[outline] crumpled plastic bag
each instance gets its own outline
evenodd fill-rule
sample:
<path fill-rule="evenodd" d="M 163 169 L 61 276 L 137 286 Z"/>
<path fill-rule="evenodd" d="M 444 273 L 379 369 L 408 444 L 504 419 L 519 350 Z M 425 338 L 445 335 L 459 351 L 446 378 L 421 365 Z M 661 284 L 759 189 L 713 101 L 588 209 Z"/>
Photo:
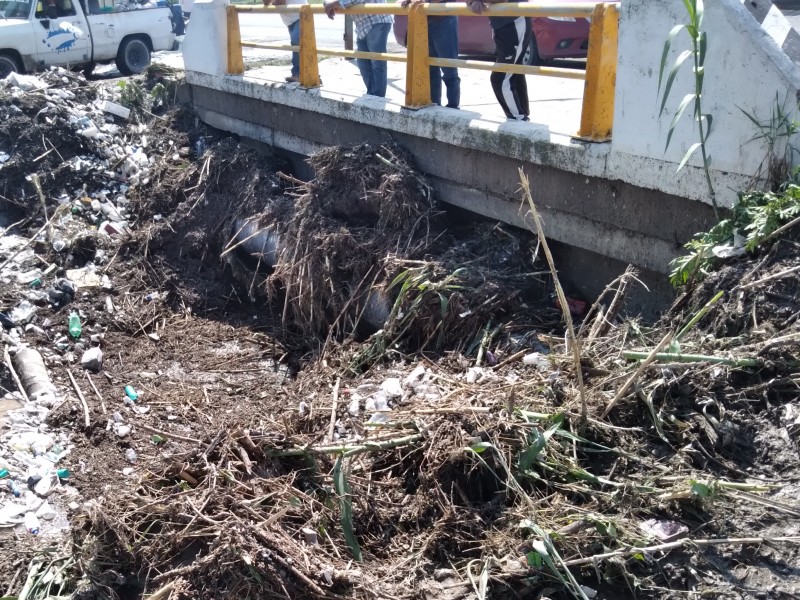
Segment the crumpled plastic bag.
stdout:
<path fill-rule="evenodd" d="M 24 91 L 40 90 L 48 87 L 48 85 L 41 79 L 33 75 L 25 75 L 13 72 L 6 77 L 5 81 L 13 88 L 18 88 Z"/>

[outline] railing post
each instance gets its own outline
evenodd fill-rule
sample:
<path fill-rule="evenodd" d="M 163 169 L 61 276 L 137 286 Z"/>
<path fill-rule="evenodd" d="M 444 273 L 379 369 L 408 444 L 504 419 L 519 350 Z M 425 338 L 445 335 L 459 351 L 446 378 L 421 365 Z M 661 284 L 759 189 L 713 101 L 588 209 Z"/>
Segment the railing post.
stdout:
<path fill-rule="evenodd" d="M 352 15 L 346 14 L 344 21 L 344 32 L 343 36 L 344 44 L 344 48 L 347 50 L 354 50 L 354 25 Z"/>
<path fill-rule="evenodd" d="M 306 88 L 312 88 L 321 86 L 318 65 L 318 58 L 315 34 L 314 18 L 309 5 L 303 5 L 300 9 L 300 34 L 299 38 L 300 52 L 300 86 Z"/>
<path fill-rule="evenodd" d="M 244 68 L 239 21 L 239 17 L 235 6 L 229 5 L 226 8 L 227 51 L 227 74 L 238 75 L 244 73 Z"/>
<path fill-rule="evenodd" d="M 406 108 L 421 108 L 431 105 L 429 52 L 428 39 L 428 28 L 427 17 L 422 4 L 413 5 L 409 11 L 408 24 L 406 93 L 405 104 Z"/>
<path fill-rule="evenodd" d="M 617 61 L 618 53 L 618 32 L 619 10 L 617 4 L 598 4 L 594 10 L 591 21 L 581 122 L 578 137 L 597 142 L 610 140 L 612 131 Z"/>

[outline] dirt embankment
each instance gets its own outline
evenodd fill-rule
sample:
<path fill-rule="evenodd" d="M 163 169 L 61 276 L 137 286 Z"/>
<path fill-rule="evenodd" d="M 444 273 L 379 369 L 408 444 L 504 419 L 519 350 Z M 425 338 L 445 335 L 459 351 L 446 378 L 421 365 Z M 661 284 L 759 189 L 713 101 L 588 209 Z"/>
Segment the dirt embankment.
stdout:
<path fill-rule="evenodd" d="M 62 553 L 30 564 L 31 555 L 54 539 L 20 533 L 2 539 L 0 586 L 17 595 L 28 575 L 35 598 L 46 596 L 41 574 L 63 571 L 49 593 L 88 598 L 639 598 L 682 598 L 698 594 L 724 598 L 790 598 L 799 594 L 800 481 L 797 343 L 800 339 L 796 232 L 791 229 L 756 253 L 734 260 L 678 300 L 660 323 L 648 324 L 623 316 L 625 288 L 638 283 L 629 270 L 577 322 L 580 359 L 565 345 L 562 315 L 551 299 L 552 279 L 533 236 L 493 224 L 458 223 L 437 205 L 431 189 L 402 149 L 391 146 L 330 149 L 310 159 L 316 178 L 297 182 L 279 158 L 258 154 L 232 138 L 206 128 L 185 108 L 130 124 L 88 107 L 102 91 L 71 75 L 47 76 L 48 89 L 65 90 L 75 97 L 0 89 L 0 146 L 3 208 L 21 223 L 3 233 L 19 240 L 0 251 L 5 344 L 12 353 L 26 344 L 42 352 L 59 399 L 36 429 L 65 432 L 71 452 L 58 463 L 71 471 L 52 503 L 69 515 L 71 528 Z M 71 110 L 119 127 L 105 138 L 87 137 Z M 84 371 L 80 359 L 92 346 L 103 350 L 102 368 Z M 10 319 L 23 300 L 37 309 L 24 323 Z M 82 317 L 81 338 L 66 335 L 71 311 Z M 3 389 L 17 388 L 9 369 L 1 366 Z M 37 173 L 45 207 L 28 175 Z M 77 290 L 63 292 L 69 269 Z"/>

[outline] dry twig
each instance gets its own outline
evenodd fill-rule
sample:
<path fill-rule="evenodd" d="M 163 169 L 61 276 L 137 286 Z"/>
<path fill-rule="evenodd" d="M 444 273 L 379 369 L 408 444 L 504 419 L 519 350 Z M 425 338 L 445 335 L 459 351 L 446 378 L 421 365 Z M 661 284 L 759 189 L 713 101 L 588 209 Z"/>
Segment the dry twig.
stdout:
<path fill-rule="evenodd" d="M 557 270 L 544 233 L 540 217 L 533 200 L 528 179 L 522 168 L 518 169 L 520 180 L 535 226 L 535 230 L 543 249 L 550 268 L 559 302 L 567 328 L 567 333 L 573 360 L 573 365 L 578 383 L 582 414 L 584 421 L 588 416 L 588 409 L 581 362 L 581 351 L 579 339 L 576 335 L 569 306 L 559 280 Z"/>
<path fill-rule="evenodd" d="M 71 371 L 67 371 L 70 380 L 79 398 L 83 408 L 84 413 L 85 425 L 87 428 L 90 424 L 90 417 L 89 408 L 85 398 L 81 390 L 80 389 L 76 380 L 72 374 Z"/>

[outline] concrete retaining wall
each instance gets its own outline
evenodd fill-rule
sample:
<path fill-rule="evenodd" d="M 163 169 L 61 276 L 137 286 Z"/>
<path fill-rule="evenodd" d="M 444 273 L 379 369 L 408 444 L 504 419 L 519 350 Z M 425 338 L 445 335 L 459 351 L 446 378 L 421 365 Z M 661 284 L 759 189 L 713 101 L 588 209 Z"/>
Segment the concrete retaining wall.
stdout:
<path fill-rule="evenodd" d="M 706 3 L 703 28 L 707 33 L 708 43 L 703 94 L 703 111 L 713 115 L 712 132 L 707 145 L 712 157 L 713 179 L 722 205 L 730 206 L 737 194 L 761 168 L 768 151 L 763 141 L 753 141 L 759 130 L 741 111 L 746 111 L 762 122 L 768 122 L 778 100 L 788 113 L 796 115 L 800 70 L 792 59 L 800 56 L 800 38 L 780 12 L 767 0 L 716 0 Z M 682 0 L 623 0 L 621 10 L 619 49 L 614 125 L 611 155 L 614 162 L 628 162 L 633 166 L 651 161 L 662 162 L 664 180 L 674 179 L 672 193 L 705 201 L 707 196 L 699 151 L 691 161 L 691 167 L 674 175 L 677 165 L 689 147 L 697 141 L 697 130 L 689 108 L 678 124 L 669 149 L 665 152 L 665 144 L 671 120 L 683 96 L 694 91 L 694 79 L 688 60 L 677 78 L 663 115 L 659 118 L 660 98 L 658 90 L 659 69 L 664 42 L 673 26 L 688 20 Z M 690 47 L 688 36 L 683 31 L 674 41 L 667 63 L 668 70 L 681 52 Z"/>
<path fill-rule="evenodd" d="M 666 113 L 659 118 L 658 71 L 664 40 L 673 26 L 684 19 L 682 0 L 623 0 L 613 139 L 610 143 L 589 143 L 552 132 L 546 124 L 495 123 L 467 111 L 452 111 L 437 107 L 411 111 L 378 98 L 338 94 L 325 88 L 306 90 L 255 77 L 225 75 L 225 0 L 197 0 L 185 45 L 186 80 L 192 88 L 194 105 L 206 123 L 302 156 L 332 144 L 346 145 L 395 139 L 408 148 L 431 178 L 443 201 L 517 226 L 526 227 L 525 211 L 520 209 L 517 168 L 522 167 L 530 177 L 535 199 L 544 217 L 546 235 L 555 241 L 594 257 L 585 264 L 609 263 L 603 273 L 587 268 L 583 283 L 588 297 L 629 263 L 645 269 L 657 281 L 663 282 L 668 265 L 694 233 L 708 228 L 714 221 L 699 157 L 676 175 L 682 154 L 696 139 L 689 113 L 679 125 L 668 153 L 663 151 L 672 112 L 694 83 L 688 65 L 676 82 Z M 800 70 L 787 53 L 795 45 L 784 18 L 762 0 L 747 0 L 749 9 L 738 0 L 709 1 L 704 24 L 709 36 L 704 109 L 715 117 L 709 145 L 713 161 L 713 177 L 720 205 L 731 206 L 738 192 L 750 185 L 767 153 L 763 143 L 751 141 L 758 131 L 740 108 L 766 122 L 774 110 L 776 93 L 788 112 L 796 112 Z M 672 58 L 685 48 L 686 40 L 677 39 Z"/>

